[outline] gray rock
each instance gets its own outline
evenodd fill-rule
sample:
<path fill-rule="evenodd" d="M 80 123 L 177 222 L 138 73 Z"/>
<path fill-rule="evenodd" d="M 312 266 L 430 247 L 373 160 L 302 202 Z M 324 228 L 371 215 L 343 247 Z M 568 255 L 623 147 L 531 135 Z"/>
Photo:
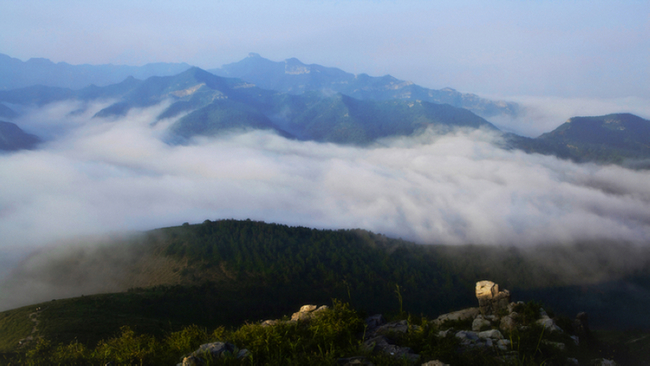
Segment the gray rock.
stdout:
<path fill-rule="evenodd" d="M 233 354 L 235 348 L 233 344 L 221 342 L 215 342 L 211 343 L 203 344 L 195 351 L 188 356 L 193 357 L 200 357 L 209 354 L 215 358 L 223 355 L 227 353 Z"/>
<path fill-rule="evenodd" d="M 478 332 L 482 329 L 491 327 L 491 323 L 489 320 L 485 319 L 480 315 L 476 317 L 472 323 L 472 330 L 476 332 Z"/>
<path fill-rule="evenodd" d="M 441 315 L 433 321 L 434 324 L 439 325 L 443 324 L 446 321 L 451 321 L 472 319 L 476 317 L 479 313 L 480 315 L 479 308 L 468 308 L 465 309 Z"/>
<path fill-rule="evenodd" d="M 245 349 L 240 349 L 242 350 L 239 350 L 236 357 L 238 358 L 236 359 L 244 359 L 250 356 L 251 354 L 249 350 Z"/>
<path fill-rule="evenodd" d="M 474 332 L 470 331 L 460 331 L 455 334 L 455 337 L 460 339 L 462 344 L 466 345 L 474 343 L 479 340 L 478 334 Z"/>
<path fill-rule="evenodd" d="M 405 333 L 407 332 L 409 328 L 407 320 L 402 320 L 400 321 L 387 323 L 376 328 L 376 333 L 384 334 L 388 334 L 392 332 Z"/>
<path fill-rule="evenodd" d="M 499 328 L 504 331 L 509 332 L 515 330 L 517 326 L 517 322 L 515 321 L 515 317 L 513 317 L 513 314 L 516 316 L 517 313 L 511 313 L 512 314 L 502 317 L 499 324 Z"/>
<path fill-rule="evenodd" d="M 376 314 L 365 319 L 365 324 L 367 325 L 368 329 L 369 330 L 373 330 L 382 325 L 386 323 L 386 319 L 384 318 L 382 314 Z"/>
<path fill-rule="evenodd" d="M 510 341 L 506 339 L 501 339 L 496 342 L 496 345 L 500 350 L 505 351 L 509 350 L 510 348 Z"/>
<path fill-rule="evenodd" d="M 478 333 L 478 337 L 480 338 L 491 339 L 499 340 L 504 338 L 500 331 L 496 330 L 497 329 L 493 329 L 491 330 L 485 331 Z"/>
<path fill-rule="evenodd" d="M 561 328 L 557 326 L 553 320 L 544 312 L 542 316 L 542 318 L 537 320 L 536 323 L 542 326 L 547 330 L 551 332 L 563 332 Z"/>

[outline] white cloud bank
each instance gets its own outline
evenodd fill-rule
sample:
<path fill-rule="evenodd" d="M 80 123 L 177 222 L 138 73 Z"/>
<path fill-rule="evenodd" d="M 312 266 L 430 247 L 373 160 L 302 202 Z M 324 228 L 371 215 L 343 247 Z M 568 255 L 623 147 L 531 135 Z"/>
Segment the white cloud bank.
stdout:
<path fill-rule="evenodd" d="M 0 252 L 15 252 L 82 235 L 154 228 L 224 218 L 251 219 L 321 228 L 361 228 L 422 243 L 461 244 L 465 243 L 526 245 L 597 240 L 609 240 L 647 243 L 650 237 L 650 171 L 634 171 L 615 166 L 579 165 L 549 157 L 502 150 L 491 144 L 495 137 L 484 131 L 462 131 L 440 137 L 433 132 L 417 137 L 386 140 L 369 149 L 289 140 L 267 132 L 256 131 L 198 140 L 190 146 L 168 146 L 160 138 L 167 123 L 150 124 L 162 107 L 134 111 L 125 118 L 113 121 L 90 118 L 98 107 L 71 118 L 66 112 L 79 106 L 56 107 L 45 113 L 28 115 L 17 124 L 34 129 L 64 125 L 67 132 L 36 150 L 0 155 Z"/>

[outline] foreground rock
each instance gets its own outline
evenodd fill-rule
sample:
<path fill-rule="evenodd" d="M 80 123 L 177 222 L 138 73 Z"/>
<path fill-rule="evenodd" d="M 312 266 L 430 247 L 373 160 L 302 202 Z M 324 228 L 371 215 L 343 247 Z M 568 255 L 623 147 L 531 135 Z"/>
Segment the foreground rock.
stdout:
<path fill-rule="evenodd" d="M 184 357 L 182 363 L 177 364 L 177 366 L 196 366 L 205 365 L 208 361 L 224 357 L 230 357 L 234 356 L 238 359 L 242 359 L 248 357 L 250 353 L 245 349 L 238 350 L 232 343 L 214 342 L 201 345 L 197 350 Z"/>
<path fill-rule="evenodd" d="M 381 354 L 380 359 L 392 358 L 396 364 L 403 364 L 427 366 L 450 366 L 438 360 L 423 360 L 421 356 L 408 347 L 402 346 L 400 342 L 411 337 L 418 338 L 418 333 L 433 325 L 434 333 L 429 336 L 437 337 L 439 342 L 455 347 L 456 353 L 477 352 L 482 357 L 493 360 L 498 364 L 519 364 L 528 354 L 519 354 L 519 337 L 531 331 L 536 332 L 534 336 L 538 348 L 559 356 L 560 363 L 548 363 L 562 365 L 580 365 L 577 359 L 568 357 L 569 349 L 574 348 L 590 335 L 586 313 L 579 314 L 573 325 L 566 322 L 575 335 L 570 335 L 557 325 L 556 321 L 537 305 L 510 302 L 510 293 L 506 290 L 499 290 L 498 284 L 488 281 L 479 281 L 476 285 L 476 295 L 479 307 L 465 309 L 442 315 L 432 321 L 421 326 L 410 324 L 408 320 L 401 320 L 389 322 L 381 314 L 373 315 L 365 319 L 366 331 L 358 335 L 361 342 L 359 354 L 337 359 L 338 365 L 345 366 L 361 365 L 375 366 L 368 358 L 374 358 L 374 354 Z M 222 357 L 239 358 L 248 357 L 250 353 L 244 349 L 238 350 L 236 346 L 228 343 L 216 342 L 204 345 L 184 358 L 180 366 L 203 365 L 208 360 Z M 264 327 L 272 327 L 286 323 L 310 322 L 328 310 L 328 306 L 305 305 L 288 320 L 266 320 L 260 324 Z M 615 365 L 613 361 L 601 359 L 588 364 Z"/>

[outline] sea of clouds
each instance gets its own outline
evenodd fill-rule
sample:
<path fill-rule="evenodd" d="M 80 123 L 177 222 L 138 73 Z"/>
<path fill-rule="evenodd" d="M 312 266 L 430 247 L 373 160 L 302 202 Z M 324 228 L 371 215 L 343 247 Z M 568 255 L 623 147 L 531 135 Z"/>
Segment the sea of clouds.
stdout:
<path fill-rule="evenodd" d="M 174 121 L 153 122 L 165 105 L 131 111 L 126 117 L 115 119 L 91 118 L 105 104 L 87 105 L 68 103 L 52 105 L 26 114 L 17 123 L 24 128 L 50 138 L 39 149 L 0 155 L 0 230 L 3 238 L 1 250 L 39 247 L 69 237 L 118 231 L 139 230 L 224 218 L 251 219 L 321 228 L 361 228 L 422 243 L 453 244 L 503 244 L 524 245 L 606 239 L 645 244 L 650 238 L 650 172 L 590 164 L 577 164 L 547 156 L 504 150 L 493 144 L 498 137 L 484 130 L 461 130 L 442 136 L 432 129 L 420 136 L 386 139 L 366 148 L 286 139 L 267 131 L 242 131 L 211 138 L 200 138 L 187 145 L 168 145 L 164 141 L 167 126 Z"/>
<path fill-rule="evenodd" d="M 210 138 L 198 138 L 185 145 L 165 144 L 167 128 L 174 120 L 154 121 L 167 104 L 132 111 L 124 117 L 113 119 L 91 118 L 111 101 L 86 105 L 78 102 L 55 103 L 35 110 L 26 109 L 16 124 L 47 139 L 37 150 L 0 154 L 0 282 L 27 254 L 71 242 L 77 247 L 102 241 L 114 234 L 227 218 L 248 219 L 319 228 L 360 228 L 425 244 L 467 244 L 512 245 L 522 247 L 593 242 L 613 242 L 644 246 L 650 238 L 650 173 L 613 166 L 577 164 L 552 157 L 501 149 L 495 144 L 500 138 L 489 130 L 462 130 L 442 135 L 431 129 L 418 136 L 384 139 L 367 148 L 287 139 L 268 131 L 237 131 Z M 47 284 L 32 284 L 32 288 L 45 289 Z M 32 265 L 48 258 L 31 258 Z M 56 296 L 54 289 L 46 295 Z"/>

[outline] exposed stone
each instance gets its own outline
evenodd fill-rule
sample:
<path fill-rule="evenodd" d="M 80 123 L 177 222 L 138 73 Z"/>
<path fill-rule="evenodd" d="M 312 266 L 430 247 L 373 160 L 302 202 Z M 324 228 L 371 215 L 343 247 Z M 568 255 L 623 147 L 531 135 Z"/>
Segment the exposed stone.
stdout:
<path fill-rule="evenodd" d="M 497 295 L 499 291 L 498 284 L 490 281 L 484 280 L 485 281 L 480 281 L 476 283 L 476 297 L 480 299 L 483 298 L 492 298 Z"/>
<path fill-rule="evenodd" d="M 515 321 L 516 315 L 518 313 L 510 313 L 512 314 L 502 317 L 499 324 L 499 328 L 504 331 L 509 332 L 515 330 L 517 326 L 517 322 Z M 512 315 L 515 314 L 515 316 Z"/>
<path fill-rule="evenodd" d="M 202 344 L 196 351 L 192 352 L 189 356 L 200 357 L 209 354 L 214 358 L 221 356 L 226 353 L 232 354 L 235 348 L 233 344 L 221 342 L 214 342 L 212 343 Z"/>
<path fill-rule="evenodd" d="M 316 314 L 320 312 L 328 309 L 328 307 L 326 306 L 317 307 L 316 305 L 305 305 L 300 308 L 299 312 L 294 313 L 291 317 L 291 321 L 305 321 L 310 319 Z"/>
<path fill-rule="evenodd" d="M 478 332 L 482 330 L 483 329 L 488 328 L 491 326 L 491 322 L 489 320 L 482 318 L 484 317 L 480 315 L 476 317 L 472 323 L 472 330 L 476 332 Z"/>
<path fill-rule="evenodd" d="M 450 335 L 452 335 L 456 333 L 456 330 L 453 328 L 451 328 L 443 331 L 439 331 L 438 336 L 444 338 Z"/>
<path fill-rule="evenodd" d="M 382 334 L 388 334 L 391 332 L 405 333 L 407 332 L 409 328 L 407 320 L 400 320 L 402 321 L 393 322 L 382 325 L 376 328 L 376 332 Z"/>
<path fill-rule="evenodd" d="M 366 334 L 368 338 L 364 341 L 363 346 L 367 351 L 374 352 L 382 352 L 401 359 L 406 359 L 412 362 L 416 361 L 420 356 L 412 352 L 412 350 L 408 347 L 401 347 L 394 344 L 391 341 L 385 334 L 389 334 L 392 332 L 404 332 L 408 331 L 408 323 L 405 321 L 394 322 L 385 324 Z"/>
<path fill-rule="evenodd" d="M 238 351 L 237 356 L 236 354 L 237 359 L 243 359 L 248 358 L 251 354 L 249 350 L 245 349 L 242 349 Z"/>
<path fill-rule="evenodd" d="M 300 308 L 299 312 L 308 313 L 313 311 L 317 309 L 318 307 L 315 305 L 304 305 Z"/>
<path fill-rule="evenodd" d="M 474 343 L 479 340 L 478 334 L 476 332 L 468 331 L 460 331 L 455 334 L 455 337 L 460 339 L 461 340 L 461 344 L 467 345 L 473 343 Z"/>
<path fill-rule="evenodd" d="M 476 317 L 479 313 L 480 315 L 479 308 L 469 308 L 441 315 L 433 321 L 435 325 L 440 325 L 447 321 L 452 321 L 472 319 Z"/>
<path fill-rule="evenodd" d="M 553 320 L 547 314 L 544 310 L 545 309 L 540 309 L 540 312 L 541 318 L 536 321 L 536 323 L 542 326 L 547 330 L 551 332 L 563 332 L 561 328 L 557 326 Z"/>
<path fill-rule="evenodd" d="M 493 329 L 491 330 L 480 332 L 478 334 L 479 338 L 495 339 L 497 340 L 502 339 L 504 338 L 500 331 L 496 330 L 497 329 Z"/>
<path fill-rule="evenodd" d="M 476 283 L 476 294 L 479 304 L 479 312 L 483 315 L 497 315 L 503 312 L 508 312 L 510 301 L 510 294 L 508 290 L 499 291 L 498 284 L 490 281 L 480 281 Z"/>
<path fill-rule="evenodd" d="M 499 349 L 503 351 L 507 351 L 510 347 L 510 341 L 506 339 L 499 339 L 496 343 L 496 345 Z"/>
<path fill-rule="evenodd" d="M 277 325 L 278 324 L 282 322 L 279 320 L 266 320 L 264 321 L 260 324 L 264 327 Z"/>

